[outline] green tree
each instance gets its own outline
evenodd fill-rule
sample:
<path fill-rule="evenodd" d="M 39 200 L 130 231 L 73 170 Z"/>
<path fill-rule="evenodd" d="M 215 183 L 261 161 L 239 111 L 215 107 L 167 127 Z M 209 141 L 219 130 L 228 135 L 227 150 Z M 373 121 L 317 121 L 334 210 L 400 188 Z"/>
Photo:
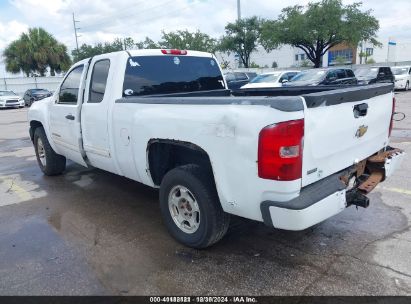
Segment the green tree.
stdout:
<path fill-rule="evenodd" d="M 256 17 L 250 17 L 252 18 L 240 19 L 233 23 L 228 23 L 225 28 L 225 34 L 220 40 L 218 47 L 218 51 L 229 52 L 233 52 L 238 54 L 240 61 L 245 68 L 249 67 L 250 63 L 250 56 L 252 52 L 256 50 L 259 43 L 260 34 L 261 30 L 261 20 Z"/>
<path fill-rule="evenodd" d="M 43 77 L 49 68 L 51 76 L 55 76 L 55 72 L 65 71 L 70 67 L 71 61 L 65 45 L 60 43 L 48 32 L 41 28 L 30 28 L 27 33 L 22 33 L 18 39 L 10 43 L 3 52 L 3 56 L 5 57 L 6 69 L 9 72 L 14 73 L 18 73 L 21 71 L 28 76 L 31 74 L 38 73 Z"/>
<path fill-rule="evenodd" d="M 146 37 L 144 41 L 141 41 L 136 43 L 136 47 L 139 49 L 156 49 L 160 48 L 160 45 L 148 37 Z"/>
<path fill-rule="evenodd" d="M 374 64 L 377 62 L 372 58 L 368 58 L 365 63 L 368 64 Z"/>
<path fill-rule="evenodd" d="M 122 39 L 117 37 L 113 42 L 98 43 L 94 45 L 82 44 L 79 48 L 72 51 L 72 54 L 74 62 L 77 62 L 83 59 L 106 53 L 121 51 L 121 50 L 134 48 L 135 44 L 133 38 L 126 38 Z"/>
<path fill-rule="evenodd" d="M 273 68 L 277 68 L 278 66 L 277 62 L 275 61 L 274 60 L 271 66 Z"/>
<path fill-rule="evenodd" d="M 341 56 L 337 56 L 335 59 L 336 64 L 338 65 L 342 65 L 346 64 L 346 60 L 345 58 Z"/>
<path fill-rule="evenodd" d="M 252 61 L 249 65 L 250 68 L 260 68 L 260 67 L 257 63 L 253 62 Z"/>
<path fill-rule="evenodd" d="M 163 30 L 162 35 L 162 39 L 159 43 L 161 47 L 166 48 L 171 48 L 189 50 L 193 50 L 214 53 L 216 49 L 216 39 L 212 38 L 207 34 L 203 33 L 198 30 L 195 32 L 190 32 L 187 30 L 178 30 L 180 31 L 166 33 Z"/>
<path fill-rule="evenodd" d="M 261 41 L 266 50 L 271 50 L 281 45 L 287 44 L 299 48 L 305 52 L 309 60 L 313 62 L 316 68 L 321 66 L 322 56 L 332 47 L 343 42 L 356 47 L 361 40 L 369 41 L 375 45 L 380 45 L 375 36 L 379 28 L 379 23 L 377 19 L 371 15 L 371 9 L 364 12 L 360 10 L 362 3 L 355 3 L 348 5 L 343 5 L 342 0 L 321 0 L 323 1 L 308 4 L 306 8 L 300 5 L 292 6 L 283 9 L 278 19 L 264 21 L 262 27 Z"/>

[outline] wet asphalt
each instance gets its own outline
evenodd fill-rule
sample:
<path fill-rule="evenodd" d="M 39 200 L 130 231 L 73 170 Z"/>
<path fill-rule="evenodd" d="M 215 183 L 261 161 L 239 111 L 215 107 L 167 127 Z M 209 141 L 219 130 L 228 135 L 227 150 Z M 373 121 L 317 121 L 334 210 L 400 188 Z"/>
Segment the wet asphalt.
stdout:
<path fill-rule="evenodd" d="M 305 231 L 293 232 L 270 229 L 259 223 L 239 218 L 233 219 L 229 232 L 221 242 L 206 250 L 189 249 L 174 241 L 168 234 L 161 220 L 157 191 L 127 179 L 96 169 L 87 169 L 70 162 L 65 173 L 56 177 L 44 177 L 37 165 L 32 145 L 28 135 L 27 109 L 8 109 L 0 111 L 0 295 L 239 295 L 411 295 L 411 163 L 411 93 L 397 93 L 397 110 L 406 113 L 406 119 L 396 123 L 392 141 L 394 146 L 404 149 L 409 154 L 400 169 L 370 195 L 371 205 L 366 209 L 348 208 L 336 216 Z"/>

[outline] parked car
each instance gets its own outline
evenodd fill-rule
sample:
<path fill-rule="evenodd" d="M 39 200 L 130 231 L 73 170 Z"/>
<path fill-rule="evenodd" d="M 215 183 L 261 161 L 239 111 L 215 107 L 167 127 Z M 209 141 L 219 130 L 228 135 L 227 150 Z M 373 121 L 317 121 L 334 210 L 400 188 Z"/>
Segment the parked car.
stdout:
<path fill-rule="evenodd" d="M 403 151 L 388 146 L 395 102 L 392 85 L 386 84 L 339 89 L 305 87 L 317 93 L 293 96 L 298 90 L 285 87 L 272 88 L 273 96 L 236 97 L 227 89 L 218 63 L 212 54 L 194 51 L 164 50 L 131 50 L 98 55 L 78 62 L 71 67 L 54 95 L 34 103 L 28 112 L 30 134 L 39 167 L 45 175 L 57 175 L 65 171 L 67 158 L 85 167 L 96 167 L 159 189 L 160 211 L 165 225 L 172 236 L 185 245 L 196 248 L 204 248 L 220 240 L 228 229 L 231 214 L 262 222 L 271 227 L 289 230 L 304 230 L 342 211 L 350 205 L 368 207 L 369 201 L 366 195 L 380 182 L 389 177 L 404 157 Z M 282 97 L 277 96 L 278 91 L 283 91 Z"/>
<path fill-rule="evenodd" d="M 247 84 L 241 87 L 242 89 L 251 88 L 261 88 L 280 87 L 284 84 L 283 83 L 287 82 L 301 71 L 292 70 L 292 71 L 287 70 L 285 71 L 279 71 L 264 73 L 259 75 L 254 78 Z"/>
<path fill-rule="evenodd" d="M 410 87 L 411 79 L 411 66 L 397 66 L 391 68 L 395 78 L 395 89 L 403 89 L 406 91 L 408 91 Z"/>
<path fill-rule="evenodd" d="M 224 74 L 227 85 L 230 90 L 238 89 L 249 82 L 251 80 L 257 76 L 257 73 L 253 72 L 228 72 Z"/>
<path fill-rule="evenodd" d="M 45 89 L 28 89 L 24 94 L 23 98 L 26 106 L 31 106 L 33 103 L 34 102 L 50 96 L 53 94 L 49 91 Z"/>
<path fill-rule="evenodd" d="M 373 66 L 369 67 L 362 67 L 355 70 L 355 74 L 358 80 L 358 84 L 365 85 L 363 84 L 384 83 L 394 83 L 394 76 L 392 72 L 390 67 L 386 66 L 380 66 L 378 67 Z"/>
<path fill-rule="evenodd" d="M 18 95 L 12 91 L 1 90 L 0 93 L 0 108 L 17 107 L 24 107 L 24 100 Z"/>
<path fill-rule="evenodd" d="M 306 86 L 329 85 L 353 85 L 357 84 L 357 79 L 354 74 L 353 70 L 346 68 L 320 68 L 316 69 L 311 69 L 303 71 L 299 73 L 295 76 L 288 82 L 283 85 L 285 86 Z"/>

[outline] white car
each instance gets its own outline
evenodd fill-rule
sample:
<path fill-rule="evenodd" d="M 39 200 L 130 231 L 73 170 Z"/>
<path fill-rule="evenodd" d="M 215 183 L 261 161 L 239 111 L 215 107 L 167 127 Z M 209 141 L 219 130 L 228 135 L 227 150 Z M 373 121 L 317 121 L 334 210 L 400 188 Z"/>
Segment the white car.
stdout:
<path fill-rule="evenodd" d="M 39 166 L 46 176 L 64 173 L 67 158 L 86 167 L 94 167 L 111 172 L 159 189 L 160 207 L 146 206 L 153 209 L 153 221 L 158 221 L 155 212 L 160 212 L 171 235 L 187 246 L 201 248 L 209 246 L 221 239 L 227 231 L 231 214 L 262 222 L 271 227 L 289 230 L 303 230 L 339 213 L 351 205 L 367 207 L 370 201 L 366 196 L 376 185 L 390 176 L 404 156 L 403 151 L 389 147 L 389 139 L 395 102 L 392 83 L 378 84 L 331 90 L 311 86 L 298 96 L 293 88 L 281 87 L 263 96 L 232 96 L 223 77 L 220 67 L 213 54 L 194 51 L 164 50 L 131 50 L 99 55 L 77 62 L 68 72 L 54 95 L 35 102 L 28 111 L 31 137 Z"/>
<path fill-rule="evenodd" d="M 265 88 L 282 87 L 283 82 L 287 82 L 301 71 L 293 70 L 286 70 L 284 71 L 279 71 L 264 73 L 257 76 L 253 79 L 247 84 L 241 87 L 241 89 L 252 88 Z"/>
<path fill-rule="evenodd" d="M 395 67 L 391 67 L 391 69 L 394 75 L 395 79 L 395 89 L 403 89 L 407 91 L 409 90 L 411 81 L 411 66 L 397 66 Z"/>
<path fill-rule="evenodd" d="M 12 91 L 8 91 L 2 90 L 0 92 L 0 108 L 4 108 L 17 107 L 23 108 L 24 106 L 24 100 L 18 95 Z"/>

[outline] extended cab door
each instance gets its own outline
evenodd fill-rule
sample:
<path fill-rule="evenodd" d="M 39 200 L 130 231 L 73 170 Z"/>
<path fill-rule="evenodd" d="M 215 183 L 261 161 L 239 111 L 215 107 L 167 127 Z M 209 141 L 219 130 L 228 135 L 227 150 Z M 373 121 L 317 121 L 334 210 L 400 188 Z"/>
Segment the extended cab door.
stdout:
<path fill-rule="evenodd" d="M 60 87 L 54 96 L 55 98 L 49 109 L 49 128 L 52 139 L 56 146 L 58 153 L 82 165 L 87 166 L 83 158 L 82 151 L 80 117 L 80 111 L 82 99 L 82 93 L 84 88 L 84 84 L 83 80 L 85 72 L 85 64 L 78 64 L 71 69 L 66 75 Z"/>
<path fill-rule="evenodd" d="M 82 126 L 83 146 L 88 159 L 91 165 L 111 172 L 116 173 L 115 164 L 111 152 L 109 130 L 109 112 L 110 104 L 115 101 L 112 97 L 113 92 L 109 89 L 109 85 L 112 81 L 114 70 L 112 62 L 116 59 L 115 54 L 106 54 L 93 57 L 88 73 L 81 118 Z"/>

